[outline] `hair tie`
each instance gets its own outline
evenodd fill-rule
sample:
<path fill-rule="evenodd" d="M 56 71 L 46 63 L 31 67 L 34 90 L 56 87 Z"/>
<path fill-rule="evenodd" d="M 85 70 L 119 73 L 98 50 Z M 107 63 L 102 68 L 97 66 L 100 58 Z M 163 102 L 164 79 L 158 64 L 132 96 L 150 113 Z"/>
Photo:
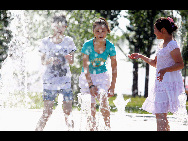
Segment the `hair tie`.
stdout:
<path fill-rule="evenodd" d="M 169 23 L 174 23 L 173 19 L 170 17 L 166 18 L 171 22 Z"/>

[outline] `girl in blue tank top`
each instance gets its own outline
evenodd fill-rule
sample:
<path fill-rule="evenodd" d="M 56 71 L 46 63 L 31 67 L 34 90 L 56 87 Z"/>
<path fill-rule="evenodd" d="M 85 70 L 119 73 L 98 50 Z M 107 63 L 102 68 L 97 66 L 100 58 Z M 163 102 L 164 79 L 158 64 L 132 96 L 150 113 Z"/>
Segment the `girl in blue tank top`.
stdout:
<path fill-rule="evenodd" d="M 108 40 L 106 38 L 107 34 L 111 32 L 110 31 L 107 21 L 103 18 L 100 18 L 94 22 L 93 27 L 94 38 L 90 39 L 89 41 L 85 42 L 81 51 L 83 55 L 83 65 L 82 72 L 79 78 L 79 85 L 81 89 L 81 93 L 83 94 L 87 94 L 91 95 L 91 117 L 89 121 L 90 123 L 91 121 L 91 129 L 89 130 L 96 130 L 96 123 L 95 119 L 96 109 L 96 102 L 95 98 L 99 99 L 100 105 L 100 110 L 104 118 L 105 126 L 105 130 L 110 130 L 110 110 L 109 106 L 108 97 L 114 96 L 114 92 L 117 74 L 117 70 L 116 53 L 114 45 Z M 107 72 L 106 63 L 106 59 L 110 56 L 111 61 L 112 75 L 112 80 L 110 83 L 110 78 Z"/>

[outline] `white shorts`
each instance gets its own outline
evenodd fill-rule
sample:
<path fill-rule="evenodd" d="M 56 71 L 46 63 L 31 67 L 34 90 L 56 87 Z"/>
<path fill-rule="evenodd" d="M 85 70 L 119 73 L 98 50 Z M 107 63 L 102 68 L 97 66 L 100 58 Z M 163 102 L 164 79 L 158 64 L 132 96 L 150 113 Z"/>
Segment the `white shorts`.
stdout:
<path fill-rule="evenodd" d="M 94 85 L 98 88 L 98 93 L 102 92 L 107 94 L 108 90 L 110 86 L 110 78 L 107 72 L 103 72 L 105 73 L 95 74 L 90 74 L 93 84 Z M 86 79 L 85 74 L 86 73 L 82 72 L 79 78 L 79 87 L 82 89 L 80 90 L 82 94 L 90 94 L 90 92 L 87 80 Z M 91 97 L 91 103 L 96 103 L 95 97 L 96 98 L 97 97 L 92 96 Z M 100 97 L 98 96 L 97 96 L 98 99 Z"/>

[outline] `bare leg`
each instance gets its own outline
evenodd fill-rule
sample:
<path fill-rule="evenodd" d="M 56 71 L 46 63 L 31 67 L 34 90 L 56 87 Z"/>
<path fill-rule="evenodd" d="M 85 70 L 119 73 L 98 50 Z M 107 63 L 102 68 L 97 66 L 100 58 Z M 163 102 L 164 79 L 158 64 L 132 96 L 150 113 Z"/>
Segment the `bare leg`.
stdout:
<path fill-rule="evenodd" d="M 168 123 L 167 117 L 167 113 L 159 113 L 161 114 L 156 114 L 157 126 L 157 131 L 170 131 L 170 127 Z"/>
<path fill-rule="evenodd" d="M 52 114 L 54 101 L 45 100 L 44 102 L 44 106 L 43 113 L 40 119 L 39 120 L 36 128 L 35 131 L 43 131 L 44 128 L 48 120 L 51 115 Z"/>
<path fill-rule="evenodd" d="M 96 117 L 95 119 L 96 111 L 96 104 L 95 103 L 91 103 L 91 117 L 88 117 L 88 122 L 91 123 L 90 131 L 94 131 L 96 128 Z"/>
<path fill-rule="evenodd" d="M 71 122 L 71 125 L 68 121 L 68 116 L 69 118 L 71 111 L 72 113 L 72 101 L 66 101 L 68 102 L 64 101 L 63 102 L 63 110 L 65 114 L 65 121 L 67 126 L 73 128 L 74 128 L 74 121 L 73 120 L 69 121 Z"/>
<path fill-rule="evenodd" d="M 101 97 L 100 100 L 100 110 L 103 116 L 105 124 L 107 128 L 107 130 L 110 129 L 110 111 L 108 101 L 107 94 L 105 93 L 101 93 L 100 96 Z"/>

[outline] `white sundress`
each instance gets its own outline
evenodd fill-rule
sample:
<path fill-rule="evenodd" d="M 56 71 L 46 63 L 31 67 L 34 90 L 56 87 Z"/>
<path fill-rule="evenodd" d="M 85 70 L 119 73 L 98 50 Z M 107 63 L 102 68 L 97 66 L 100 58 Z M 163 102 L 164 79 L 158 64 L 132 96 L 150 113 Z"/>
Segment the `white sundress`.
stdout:
<path fill-rule="evenodd" d="M 155 83 L 147 98 L 143 104 L 142 109 L 148 112 L 153 114 L 160 113 L 166 113 L 170 112 L 175 113 L 179 111 L 180 109 L 185 113 L 186 113 L 186 109 L 185 105 L 186 101 L 185 91 L 182 77 L 181 70 L 170 72 L 166 72 L 161 83 L 157 78 L 159 70 L 164 68 L 169 67 L 175 64 L 175 62 L 172 58 L 170 54 L 170 52 L 176 48 L 180 48 L 177 44 L 177 42 L 173 40 L 169 42 L 165 48 L 162 48 L 158 47 L 157 54 L 157 63 L 156 72 Z"/>

